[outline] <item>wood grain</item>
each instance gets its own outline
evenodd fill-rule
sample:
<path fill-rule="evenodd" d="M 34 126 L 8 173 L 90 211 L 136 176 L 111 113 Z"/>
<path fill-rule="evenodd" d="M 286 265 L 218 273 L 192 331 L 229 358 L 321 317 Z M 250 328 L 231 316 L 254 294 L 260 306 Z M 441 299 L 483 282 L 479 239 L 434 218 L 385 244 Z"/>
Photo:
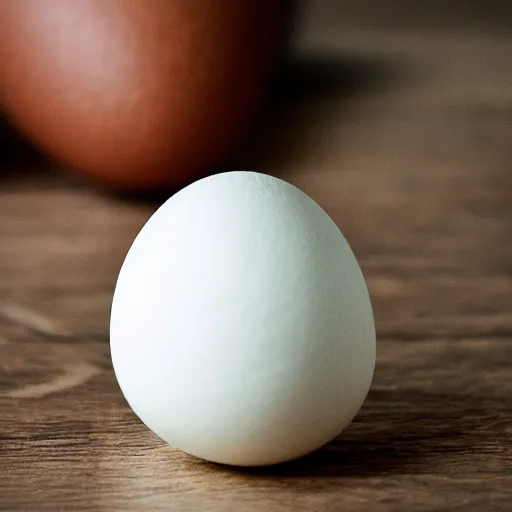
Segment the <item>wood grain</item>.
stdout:
<path fill-rule="evenodd" d="M 359 416 L 335 442 L 303 460 L 270 468 L 239 470 L 200 462 L 165 445 L 136 419 L 119 392 L 109 360 L 108 317 L 115 279 L 130 242 L 159 203 L 129 201 L 104 195 L 59 174 L 52 164 L 18 158 L 5 159 L 0 178 L 0 510 L 86 510 L 261 511 L 509 511 L 512 507 L 512 172 L 512 92 L 511 37 L 462 33 L 362 32 L 354 29 L 342 34 L 310 30 L 297 44 L 297 59 L 279 85 L 273 104 L 235 163 L 280 176 L 301 187 L 327 209 L 344 232 L 361 263 L 371 292 L 378 330 L 378 361 L 373 387 Z"/>

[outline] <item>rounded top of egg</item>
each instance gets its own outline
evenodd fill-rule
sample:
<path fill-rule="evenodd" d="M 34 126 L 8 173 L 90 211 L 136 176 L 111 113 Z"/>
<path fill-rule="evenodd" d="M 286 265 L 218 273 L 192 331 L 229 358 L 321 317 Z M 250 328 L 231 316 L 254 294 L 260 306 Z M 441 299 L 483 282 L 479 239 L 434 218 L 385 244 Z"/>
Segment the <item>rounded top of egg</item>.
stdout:
<path fill-rule="evenodd" d="M 270 464 L 289 460 L 313 451 L 338 435 L 358 411 L 369 389 L 375 362 L 375 329 L 369 296 L 361 270 L 345 238 L 323 209 L 299 189 L 277 178 L 252 172 L 229 172 L 200 180 L 171 197 L 148 221 L 129 250 L 119 276 L 112 307 L 111 328 L 111 349 L 115 372 L 124 395 L 135 412 L 160 438 L 188 453 L 216 462 L 239 465 Z"/>

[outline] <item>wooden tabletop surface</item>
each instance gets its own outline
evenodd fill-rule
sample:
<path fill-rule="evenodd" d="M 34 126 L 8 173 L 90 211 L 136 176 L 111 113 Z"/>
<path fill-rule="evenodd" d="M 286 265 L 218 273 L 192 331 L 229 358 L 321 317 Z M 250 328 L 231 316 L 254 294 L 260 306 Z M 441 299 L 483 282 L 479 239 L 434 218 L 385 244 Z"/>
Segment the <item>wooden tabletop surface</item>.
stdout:
<path fill-rule="evenodd" d="M 135 418 L 123 398 L 112 373 L 108 342 L 109 309 L 116 277 L 130 243 L 159 203 L 114 198 L 64 176 L 51 165 L 31 157 L 15 155 L 3 159 L 0 174 L 0 510 L 122 510 L 318 512 L 323 511 L 512 511 L 512 38 L 504 31 L 443 30 L 433 27 L 420 30 L 354 28 L 309 30 L 297 41 L 297 60 L 280 87 L 274 109 L 265 118 L 238 159 L 239 165 L 279 176 L 301 187 L 331 214 L 351 244 L 365 273 L 374 305 L 378 335 L 377 367 L 370 394 L 355 420 L 339 438 L 310 457 L 272 468 L 241 470 L 209 464 L 183 454 L 164 444 Z"/>

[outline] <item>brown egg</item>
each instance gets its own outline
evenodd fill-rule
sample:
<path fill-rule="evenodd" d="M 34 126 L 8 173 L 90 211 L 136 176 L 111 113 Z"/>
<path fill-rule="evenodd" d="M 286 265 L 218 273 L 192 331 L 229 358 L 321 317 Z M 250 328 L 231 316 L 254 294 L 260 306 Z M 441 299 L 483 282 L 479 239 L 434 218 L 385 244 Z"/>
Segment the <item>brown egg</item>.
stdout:
<path fill-rule="evenodd" d="M 244 1 L 240 0 L 2 0 L 0 4 L 1 92 L 0 100 L 12 122 L 38 146 L 83 175 L 118 189 L 141 190 L 180 186 L 205 174 L 222 161 L 243 135 L 261 102 L 279 48 L 282 4 L 273 0 Z"/>

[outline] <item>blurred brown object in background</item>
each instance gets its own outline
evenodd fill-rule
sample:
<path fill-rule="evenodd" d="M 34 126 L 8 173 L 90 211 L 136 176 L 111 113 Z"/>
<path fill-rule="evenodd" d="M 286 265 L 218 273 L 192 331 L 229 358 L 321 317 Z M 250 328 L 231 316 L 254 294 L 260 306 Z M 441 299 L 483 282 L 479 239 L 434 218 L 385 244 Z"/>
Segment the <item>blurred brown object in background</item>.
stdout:
<path fill-rule="evenodd" d="M 0 5 L 0 45 L 4 49 L 2 102 L 10 118 L 37 146 L 83 175 L 117 189 L 138 191 L 181 186 L 209 172 L 224 159 L 245 133 L 261 102 L 280 47 L 286 1 L 241 2 L 237 0 L 196 2 L 157 0 L 126 1 L 122 0 L 48 0 L 44 2 L 25 0 L 5 0 Z"/>

